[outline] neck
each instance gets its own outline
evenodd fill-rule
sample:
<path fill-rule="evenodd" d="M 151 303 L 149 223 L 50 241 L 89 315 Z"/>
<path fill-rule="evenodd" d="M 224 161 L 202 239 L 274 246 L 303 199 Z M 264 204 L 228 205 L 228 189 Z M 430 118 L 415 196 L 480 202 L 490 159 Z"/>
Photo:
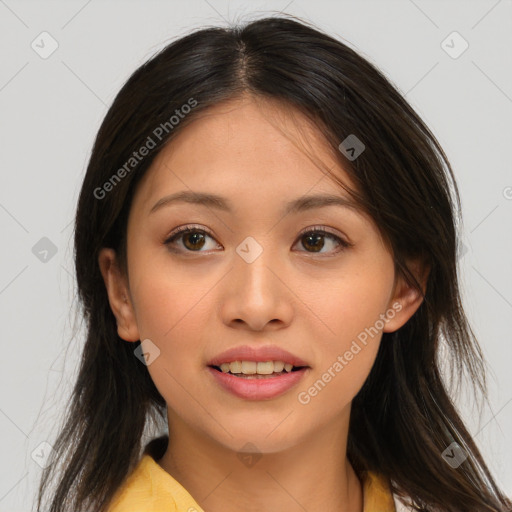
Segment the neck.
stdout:
<path fill-rule="evenodd" d="M 240 454 L 191 429 L 176 417 L 169 417 L 169 443 L 165 454 L 157 463 L 185 488 L 206 512 L 233 512 L 241 510 L 249 512 L 283 510 L 290 512 L 318 512 L 328 510 L 363 512 L 362 485 L 346 456 L 346 446 L 349 421 L 342 422 L 348 427 L 340 431 L 340 424 L 328 426 L 287 450 L 271 453 Z"/>

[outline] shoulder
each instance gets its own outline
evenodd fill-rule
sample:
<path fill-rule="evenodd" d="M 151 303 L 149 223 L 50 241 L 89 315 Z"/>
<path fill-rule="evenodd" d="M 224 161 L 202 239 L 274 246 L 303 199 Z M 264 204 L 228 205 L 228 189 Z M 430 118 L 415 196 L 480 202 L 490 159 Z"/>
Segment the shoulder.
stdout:
<path fill-rule="evenodd" d="M 380 512 L 409 512 L 414 510 L 411 506 L 404 502 L 391 492 L 390 481 L 382 474 L 372 471 L 363 471 L 361 477 L 363 488 L 364 512 L 373 512 L 377 510 Z"/>
<path fill-rule="evenodd" d="M 108 512 L 132 512 L 136 510 L 140 512 L 203 512 L 199 506 L 185 488 L 168 473 L 148 454 L 144 454 L 121 488 L 116 493 L 109 507 Z"/>

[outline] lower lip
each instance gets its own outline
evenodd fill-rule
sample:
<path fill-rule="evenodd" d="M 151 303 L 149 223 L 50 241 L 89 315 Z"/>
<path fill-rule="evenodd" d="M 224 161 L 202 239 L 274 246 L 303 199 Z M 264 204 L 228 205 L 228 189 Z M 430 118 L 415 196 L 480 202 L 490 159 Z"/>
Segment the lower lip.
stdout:
<path fill-rule="evenodd" d="M 271 399 L 281 395 L 292 388 L 302 379 L 309 368 L 305 368 L 292 372 L 273 377 L 254 379 L 249 379 L 241 377 L 237 377 L 231 374 L 221 372 L 211 367 L 207 368 L 219 384 L 226 390 L 241 398 L 251 400 L 262 400 Z"/>

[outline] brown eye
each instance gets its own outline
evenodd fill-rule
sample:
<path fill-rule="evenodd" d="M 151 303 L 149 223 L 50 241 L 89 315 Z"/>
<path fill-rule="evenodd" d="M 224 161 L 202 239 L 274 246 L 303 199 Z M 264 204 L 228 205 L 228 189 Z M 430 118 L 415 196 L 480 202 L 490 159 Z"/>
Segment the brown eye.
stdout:
<path fill-rule="evenodd" d="M 191 250 L 201 249 L 205 243 L 204 234 L 199 232 L 190 232 L 182 235 L 183 241 L 184 246 Z"/>
<path fill-rule="evenodd" d="M 307 248 L 312 248 L 312 252 L 320 252 L 323 247 L 325 243 L 323 239 L 324 235 L 318 232 L 311 232 L 311 234 L 307 234 L 302 237 L 303 242 L 303 246 Z"/>
<path fill-rule="evenodd" d="M 206 231 L 194 227 L 184 226 L 174 231 L 164 242 L 173 252 L 206 252 L 202 250 L 207 244 L 208 239 L 215 240 Z M 220 246 L 217 244 L 212 244 L 212 249 Z"/>
<path fill-rule="evenodd" d="M 339 252 L 345 248 L 349 247 L 353 245 L 345 241 L 336 235 L 328 232 L 322 229 L 314 229 L 302 233 L 299 240 L 301 244 L 306 250 L 306 252 L 322 254 L 335 253 Z M 329 250 L 329 248 L 334 246 L 334 250 Z M 325 246 L 327 250 L 322 252 Z M 341 250 L 339 247 L 336 251 L 336 246 L 341 247 Z"/>

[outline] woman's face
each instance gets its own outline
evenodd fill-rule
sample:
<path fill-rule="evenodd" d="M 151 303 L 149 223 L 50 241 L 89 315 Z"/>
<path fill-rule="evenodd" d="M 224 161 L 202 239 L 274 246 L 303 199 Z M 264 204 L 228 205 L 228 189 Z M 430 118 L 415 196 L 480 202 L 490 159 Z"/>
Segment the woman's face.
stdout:
<path fill-rule="evenodd" d="M 246 98 L 213 107 L 186 127 L 159 155 L 140 183 L 134 197 L 127 227 L 128 281 L 112 271 L 112 251 L 104 250 L 100 260 L 120 336 L 128 341 L 143 340 L 150 375 L 168 406 L 170 423 L 177 417 L 181 423 L 236 451 L 248 441 L 267 454 L 293 446 L 324 427 L 344 428 L 348 423 L 351 402 L 365 381 L 377 355 L 382 331 L 394 331 L 407 322 L 422 300 L 395 275 L 393 260 L 372 220 L 356 209 L 342 204 L 308 197 L 327 196 L 348 200 L 347 194 L 301 150 L 300 133 L 305 133 L 310 150 L 350 186 L 348 176 L 333 159 L 317 134 L 297 112 L 303 132 L 298 131 L 282 107 Z M 254 371 L 277 373 L 282 365 L 258 364 L 276 360 L 306 367 L 298 371 L 255 378 Z M 247 372 L 245 378 L 211 367 L 223 364 L 235 372 Z M 175 235 L 177 229 L 189 226 L 193 232 Z M 124 285 L 128 302 L 120 300 Z M 236 361 L 247 361 L 242 366 L 227 364 Z M 312 234 L 314 228 L 328 232 Z M 171 200 L 178 193 L 184 198 Z"/>

